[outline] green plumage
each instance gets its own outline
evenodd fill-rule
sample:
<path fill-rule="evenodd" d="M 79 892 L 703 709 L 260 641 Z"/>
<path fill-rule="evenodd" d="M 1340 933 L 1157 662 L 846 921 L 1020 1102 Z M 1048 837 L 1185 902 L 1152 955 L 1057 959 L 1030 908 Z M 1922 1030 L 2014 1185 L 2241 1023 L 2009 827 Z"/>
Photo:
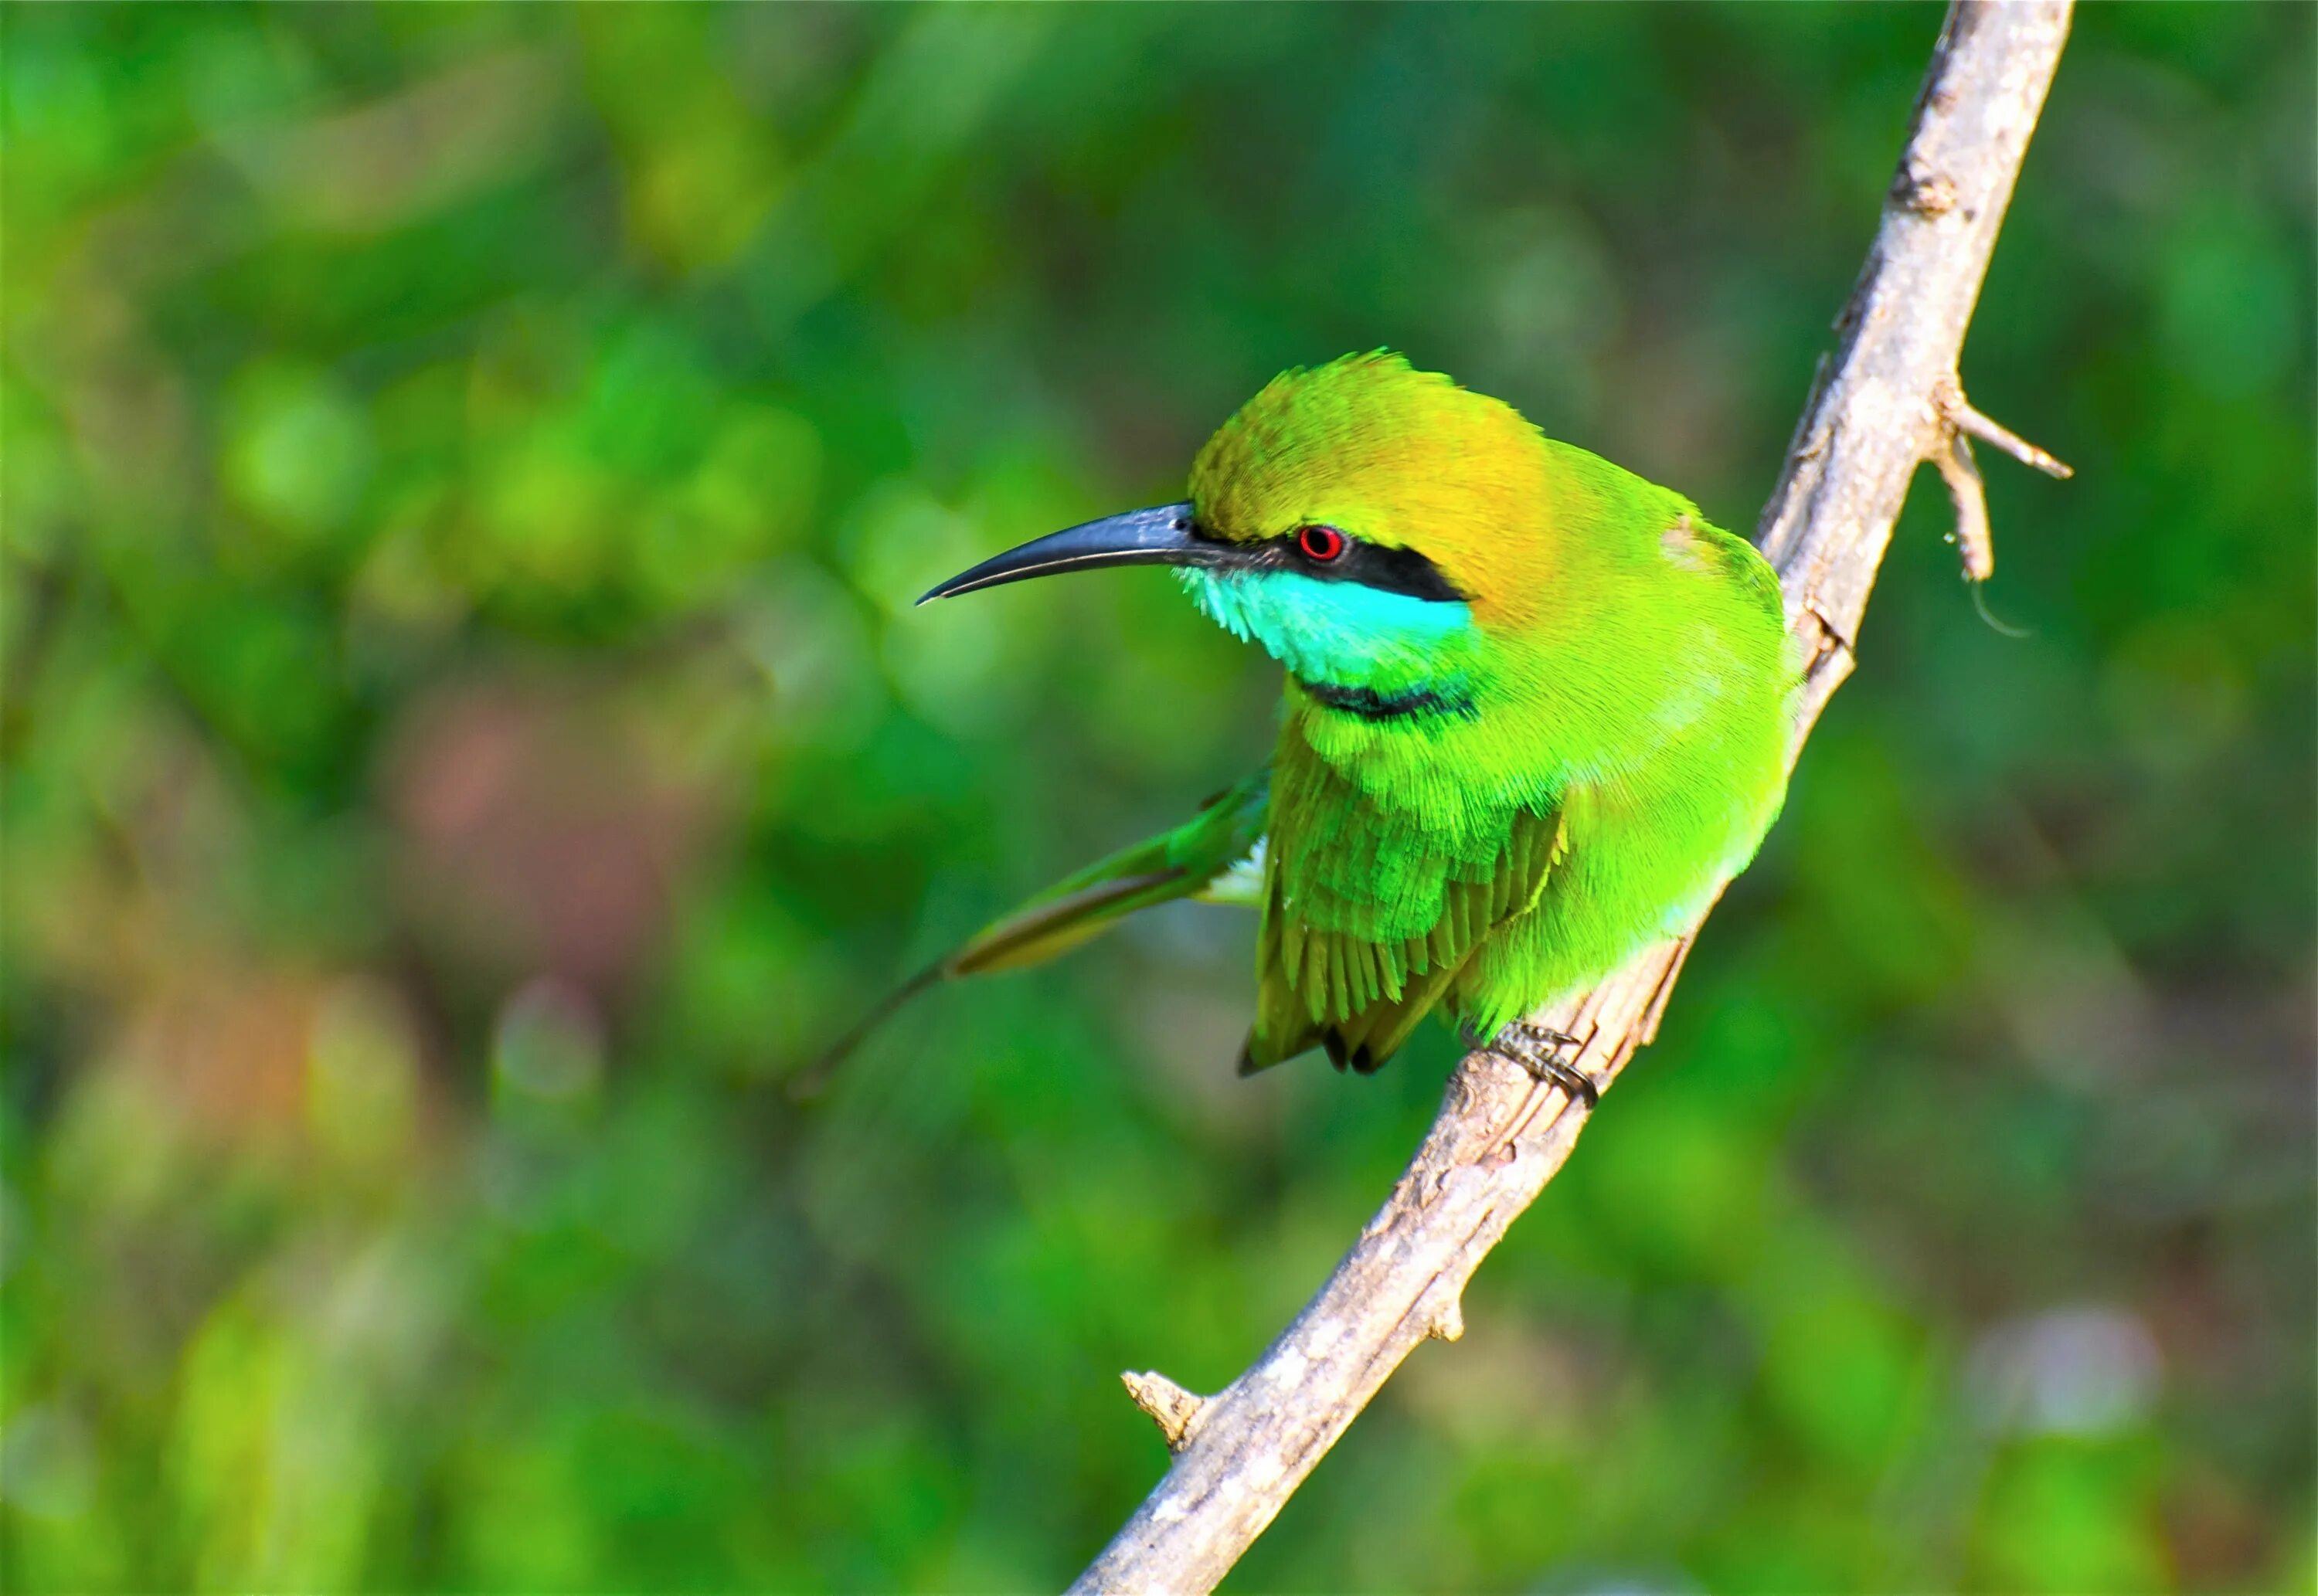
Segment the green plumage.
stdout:
<path fill-rule="evenodd" d="M 1194 462 L 1190 502 L 1059 533 L 985 563 L 935 596 L 1082 564 L 1172 563 L 1202 610 L 1278 658 L 1289 673 L 1272 763 L 1184 827 L 1085 870 L 984 932 L 922 979 L 1012 967 L 1051 955 L 1151 902 L 1226 889 L 1259 904 L 1258 1004 L 1241 1067 L 1258 1070 L 1318 1045 L 1341 1065 L 1378 1068 L 1431 1011 L 1485 1034 L 1605 974 L 1649 941 L 1673 934 L 1751 857 L 1783 799 L 1788 698 L 1795 680 L 1775 576 L 1749 543 L 1708 524 L 1693 503 L 1585 452 L 1545 439 L 1509 408 L 1381 353 L 1282 374 L 1224 426 Z"/>

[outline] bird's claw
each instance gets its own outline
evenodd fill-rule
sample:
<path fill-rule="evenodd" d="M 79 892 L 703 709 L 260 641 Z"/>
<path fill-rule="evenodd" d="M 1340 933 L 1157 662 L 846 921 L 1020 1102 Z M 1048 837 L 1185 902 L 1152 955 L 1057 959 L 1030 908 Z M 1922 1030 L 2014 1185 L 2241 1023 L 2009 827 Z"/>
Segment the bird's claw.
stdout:
<path fill-rule="evenodd" d="M 1582 1101 L 1589 1113 L 1599 1105 L 1599 1089 L 1589 1076 L 1577 1067 L 1572 1056 L 1585 1046 L 1580 1039 L 1550 1028 L 1518 1020 L 1501 1028 L 1487 1050 L 1519 1065 L 1540 1082 L 1558 1087 L 1573 1102 Z"/>

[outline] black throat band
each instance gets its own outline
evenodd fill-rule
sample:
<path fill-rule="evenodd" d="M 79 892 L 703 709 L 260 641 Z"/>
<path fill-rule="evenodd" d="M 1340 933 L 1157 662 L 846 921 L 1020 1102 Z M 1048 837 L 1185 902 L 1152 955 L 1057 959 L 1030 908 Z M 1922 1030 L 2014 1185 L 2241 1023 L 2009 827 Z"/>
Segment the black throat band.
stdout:
<path fill-rule="evenodd" d="M 1470 699 L 1449 696 L 1430 688 L 1420 688 L 1387 695 L 1369 687 L 1352 687 L 1305 681 L 1298 677 L 1307 693 L 1320 704 L 1376 722 L 1450 713 L 1469 718 L 1475 713 Z"/>

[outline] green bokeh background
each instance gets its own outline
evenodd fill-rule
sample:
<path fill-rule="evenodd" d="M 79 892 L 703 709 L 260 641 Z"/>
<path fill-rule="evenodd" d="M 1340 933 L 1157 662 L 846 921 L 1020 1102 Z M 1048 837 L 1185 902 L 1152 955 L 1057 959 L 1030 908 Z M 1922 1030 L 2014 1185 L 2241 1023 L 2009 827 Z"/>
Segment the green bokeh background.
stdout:
<path fill-rule="evenodd" d="M 1148 1366 L 1212 1389 L 1254 1356 L 1349 1243 L 1433 1109 L 1451 1045 L 1435 1034 L 1373 1081 L 1306 1063 L 1243 1084 L 1228 1070 L 1250 998 L 1248 922 L 1185 906 L 1049 969 L 935 996 L 894 1025 L 821 1110 L 792 1109 L 777 1080 L 915 960 L 1083 859 L 1172 820 L 1264 756 L 1276 677 L 1147 571 L 1032 585 L 918 614 L 912 596 L 988 551 L 1099 512 L 1172 498 L 1204 434 L 1280 366 L 1390 344 L 1750 527 L 1867 242 L 1940 14 L 1929 8 L 470 7 L 10 7 L 4 21 L 4 1188 L 0 1189 L 0 1578 L 11 1591 L 1029 1590 L 1064 1583 L 1155 1480 L 1163 1454 L 1115 1376 Z M 1966 348 L 1973 398 L 2077 465 L 2065 485 L 1990 458 L 2001 636 L 1959 587 L 1937 482 L 1918 482 L 1846 687 L 1809 750 L 1784 820 L 1694 955 L 1664 1034 L 1470 1291 L 1464 1343 L 1422 1349 L 1233 1577 L 1241 1591 L 2073 1592 L 2309 1589 L 2313 1572 L 2314 35 L 2307 6 L 2138 6 L 2081 15 Z"/>

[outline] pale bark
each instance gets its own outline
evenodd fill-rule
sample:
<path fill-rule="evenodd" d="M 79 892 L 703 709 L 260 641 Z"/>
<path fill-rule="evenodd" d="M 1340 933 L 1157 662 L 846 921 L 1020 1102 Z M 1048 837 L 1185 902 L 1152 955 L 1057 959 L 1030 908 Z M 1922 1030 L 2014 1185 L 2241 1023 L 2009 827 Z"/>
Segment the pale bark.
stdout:
<path fill-rule="evenodd" d="M 1921 464 L 1935 464 L 1954 497 L 1966 574 L 1983 579 L 1992 566 L 1986 511 L 1967 434 L 2060 475 L 2066 469 L 1970 408 L 1957 378 L 1957 358 L 2007 204 L 2069 30 L 2067 0 L 1955 4 L 1943 29 L 1866 266 L 1837 327 L 1842 338 L 1799 423 L 1783 473 L 1760 523 L 1758 542 L 1777 569 L 1805 667 L 1790 758 L 1849 669 L 1867 597 L 1911 478 Z M 1472 1053 L 1454 1071 L 1440 1113 L 1392 1193 L 1321 1290 L 1254 1365 L 1217 1395 L 1200 1399 L 1157 1374 L 1126 1376 L 1131 1396 L 1158 1421 L 1175 1457 L 1168 1475 L 1073 1587 L 1074 1592 L 1202 1592 L 1218 1583 L 1418 1341 L 1460 1334 L 1460 1294 L 1481 1260 L 1564 1163 L 1586 1113 L 1494 1054 Z M 1652 949 L 1591 993 L 1540 1014 L 1537 1021 L 1585 1041 L 1578 1063 L 1604 1088 L 1652 1034 L 1691 938 Z"/>

